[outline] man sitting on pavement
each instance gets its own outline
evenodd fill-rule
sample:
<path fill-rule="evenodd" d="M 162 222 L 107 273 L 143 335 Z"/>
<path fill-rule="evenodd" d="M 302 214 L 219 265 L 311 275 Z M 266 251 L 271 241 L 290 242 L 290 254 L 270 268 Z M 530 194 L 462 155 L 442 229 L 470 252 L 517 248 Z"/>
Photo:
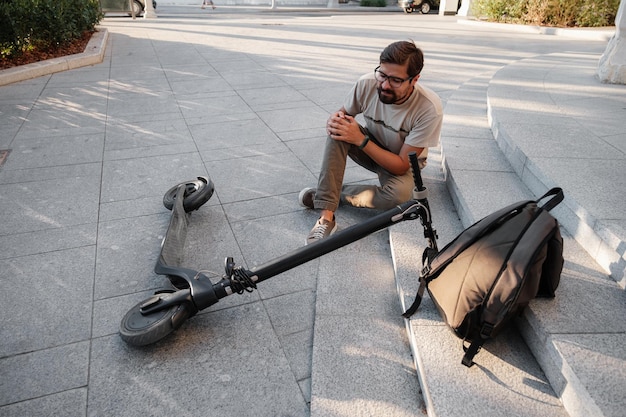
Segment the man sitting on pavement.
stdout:
<path fill-rule="evenodd" d="M 364 75 L 356 82 L 341 109 L 330 115 L 326 125 L 327 137 L 317 188 L 304 188 L 299 195 L 299 203 L 304 207 L 321 210 L 320 217 L 307 237 L 307 245 L 329 236 L 336 231 L 337 225 L 334 214 L 340 203 L 357 207 L 386 210 L 411 199 L 414 184 L 408 157 L 409 152 L 416 152 L 421 170 L 426 164 L 428 148 L 438 146 L 443 117 L 443 110 L 440 98 L 433 91 L 417 83 L 424 64 L 423 53 L 412 41 L 397 41 L 388 46 L 381 52 L 379 65 L 372 73 Z M 342 184 L 348 156 L 358 164 L 378 175 L 380 185 Z M 361 113 L 365 120 L 365 127 L 361 126 L 354 118 Z"/>

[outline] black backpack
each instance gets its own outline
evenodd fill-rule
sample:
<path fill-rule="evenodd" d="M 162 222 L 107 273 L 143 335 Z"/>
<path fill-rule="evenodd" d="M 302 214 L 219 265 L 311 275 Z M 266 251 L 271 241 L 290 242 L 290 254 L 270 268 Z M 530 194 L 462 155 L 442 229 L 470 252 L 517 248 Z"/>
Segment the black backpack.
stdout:
<path fill-rule="evenodd" d="M 462 362 L 465 366 L 471 366 L 475 355 L 486 340 L 495 336 L 515 316 L 521 313 L 532 298 L 539 297 L 553 297 L 558 286 L 563 265 L 563 243 L 557 220 L 548 212 L 563 200 L 563 191 L 559 188 L 553 188 L 537 200 L 520 201 L 491 214 L 466 229 L 440 251 L 428 248 L 422 256 L 423 268 L 420 278 L 420 285 L 414 304 L 402 315 L 408 319 L 418 309 L 425 287 L 446 324 L 463 342 L 464 354 Z M 549 196 L 553 197 L 543 205 L 539 206 L 540 201 Z"/>

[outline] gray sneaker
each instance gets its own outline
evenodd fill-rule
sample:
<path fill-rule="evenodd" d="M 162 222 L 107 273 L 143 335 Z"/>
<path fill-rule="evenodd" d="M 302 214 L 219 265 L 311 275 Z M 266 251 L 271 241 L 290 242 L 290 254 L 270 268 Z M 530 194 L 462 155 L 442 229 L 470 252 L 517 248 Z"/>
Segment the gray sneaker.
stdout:
<path fill-rule="evenodd" d="M 303 189 L 299 194 L 298 198 L 299 204 L 303 207 L 309 208 L 310 209 L 314 209 L 314 200 L 316 192 L 315 188 L 308 187 L 308 188 Z"/>
<path fill-rule="evenodd" d="M 337 225 L 334 219 L 331 222 L 321 218 L 319 218 L 315 225 L 311 230 L 306 240 L 306 245 L 316 242 L 333 234 L 337 229 Z"/>

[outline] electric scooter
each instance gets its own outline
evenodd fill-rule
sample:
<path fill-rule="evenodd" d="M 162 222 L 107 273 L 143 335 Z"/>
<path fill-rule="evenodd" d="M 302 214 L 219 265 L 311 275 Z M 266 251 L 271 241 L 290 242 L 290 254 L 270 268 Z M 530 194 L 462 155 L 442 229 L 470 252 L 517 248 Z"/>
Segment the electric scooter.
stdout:
<path fill-rule="evenodd" d="M 229 295 L 253 291 L 263 281 L 359 240 L 375 232 L 407 220 L 420 219 L 428 245 L 423 253 L 422 260 L 433 257 L 438 253 L 436 231 L 432 228 L 430 207 L 427 198 L 427 190 L 423 185 L 416 154 L 412 152 L 409 156 L 415 186 L 410 200 L 360 223 L 347 228 L 315 243 L 302 247 L 250 270 L 237 266 L 232 257 L 225 258 L 225 272 L 219 281 L 214 283 L 201 271 L 192 270 L 181 266 L 190 213 L 198 209 L 209 200 L 214 191 L 214 185 L 208 177 L 199 177 L 195 180 L 184 182 L 172 187 L 163 197 L 163 205 L 172 212 L 168 229 L 163 241 L 155 269 L 156 274 L 167 276 L 171 286 L 159 290 L 151 297 L 133 306 L 122 319 L 120 326 L 120 337 L 131 346 L 143 346 L 157 342 L 179 328 L 186 320 Z"/>

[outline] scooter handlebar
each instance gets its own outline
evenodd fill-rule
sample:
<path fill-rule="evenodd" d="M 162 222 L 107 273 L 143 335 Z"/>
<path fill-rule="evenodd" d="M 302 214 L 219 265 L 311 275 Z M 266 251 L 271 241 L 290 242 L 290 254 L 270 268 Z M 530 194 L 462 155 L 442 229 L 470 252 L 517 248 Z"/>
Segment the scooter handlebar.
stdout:
<path fill-rule="evenodd" d="M 416 190 L 420 191 L 424 190 L 424 188 L 420 170 L 417 155 L 415 151 L 413 151 L 408 154 L 409 160 L 413 174 L 413 178 Z"/>
<path fill-rule="evenodd" d="M 413 198 L 420 201 L 426 200 L 427 196 L 427 189 L 424 187 L 423 182 L 421 175 L 421 171 L 419 167 L 418 158 L 416 152 L 412 151 L 408 155 L 413 175 L 414 184 L 415 186 L 413 192 Z"/>

